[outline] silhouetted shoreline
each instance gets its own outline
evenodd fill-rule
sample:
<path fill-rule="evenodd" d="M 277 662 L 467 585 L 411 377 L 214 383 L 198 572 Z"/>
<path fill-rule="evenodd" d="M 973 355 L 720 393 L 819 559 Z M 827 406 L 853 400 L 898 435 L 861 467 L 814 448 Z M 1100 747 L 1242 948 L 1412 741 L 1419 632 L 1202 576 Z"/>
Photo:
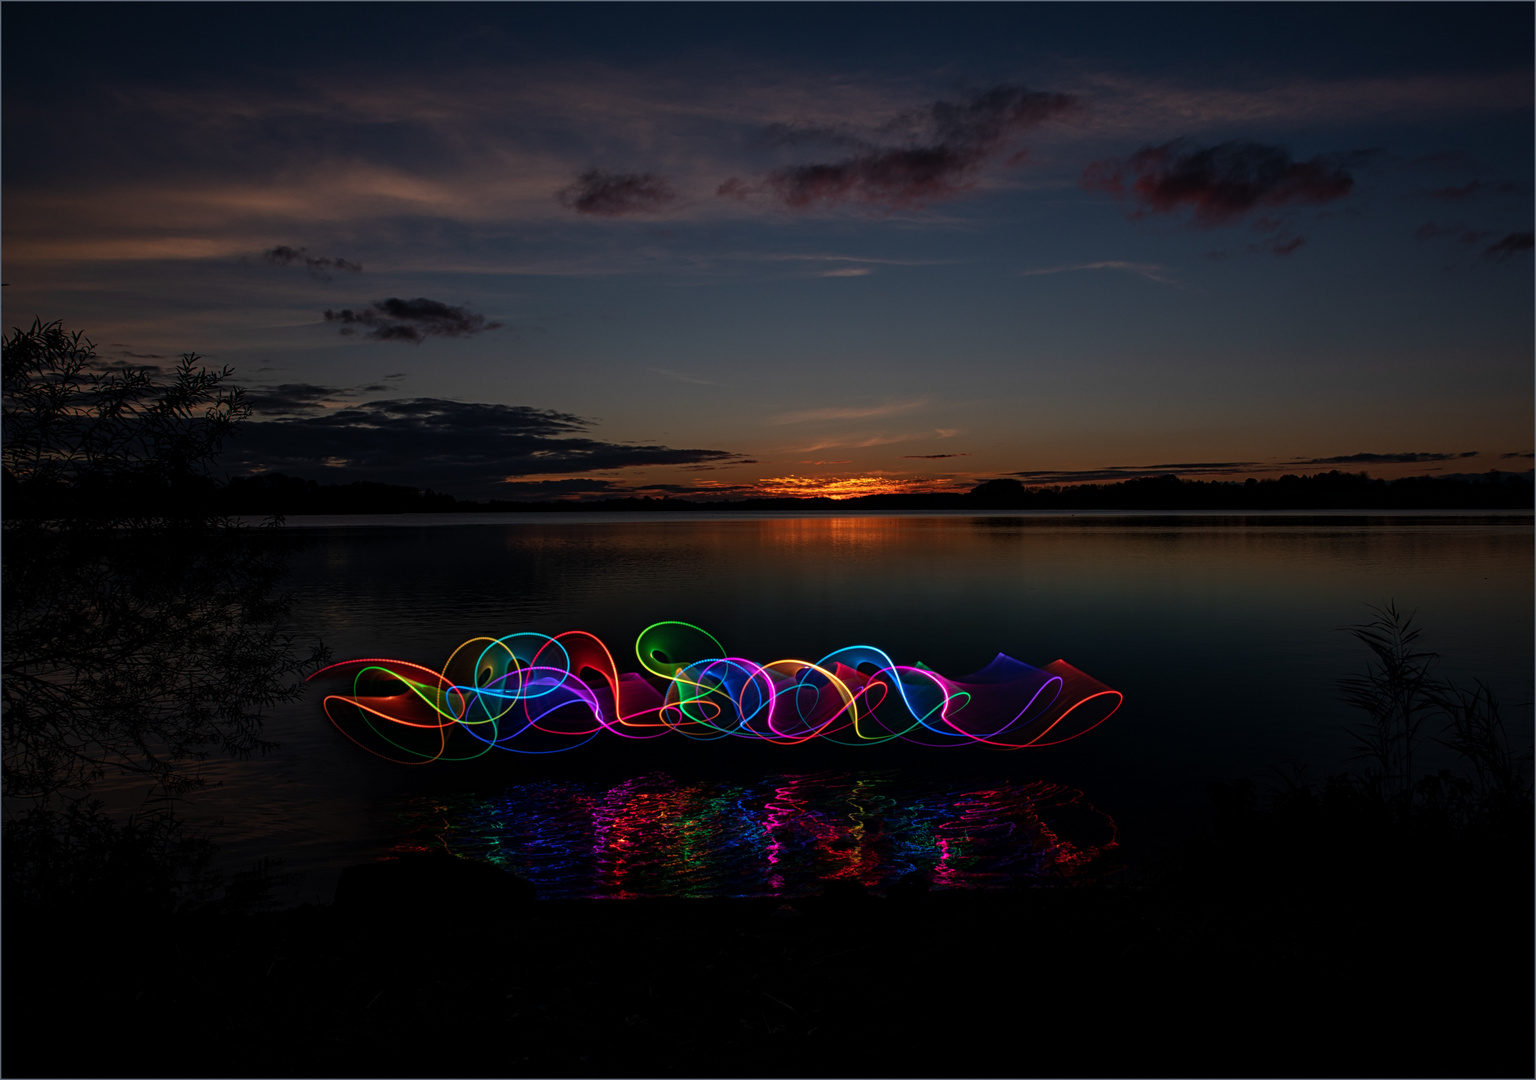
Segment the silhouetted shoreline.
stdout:
<path fill-rule="evenodd" d="M 274 473 L 234 477 L 223 483 L 201 477 L 179 479 L 173 486 L 142 478 L 95 485 L 50 486 L 5 475 L 4 503 L 7 517 L 191 515 L 284 516 L 419 513 L 764 512 L 853 512 L 886 511 L 971 512 L 997 510 L 1250 512 L 1328 510 L 1521 510 L 1536 507 L 1533 473 L 1491 472 L 1477 476 L 1409 477 L 1390 481 L 1336 471 L 1239 482 L 1186 480 L 1170 475 L 1067 487 L 1027 486 L 1013 479 L 991 479 L 965 492 L 885 494 L 852 497 L 708 499 L 645 496 L 591 500 L 466 500 L 435 491 L 370 481 L 330 484 Z"/>
<path fill-rule="evenodd" d="M 1332 836 L 1296 837 L 1261 852 L 1256 846 L 1185 852 L 1175 875 L 1138 885 L 867 895 L 855 887 L 792 900 L 580 900 L 389 906 L 311 905 L 267 914 L 136 917 L 104 907 L 86 927 L 69 913 L 8 911 L 5 1076 L 1530 1076 L 1533 1065 L 1529 856 L 1502 867 L 1455 858 L 1459 873 L 1423 872 L 1405 849 L 1308 851 L 1340 842 Z M 64 1045 L 47 1036 L 62 1002 L 88 1000 L 92 1037 Z M 152 972 L 114 953 L 122 942 L 154 962 Z"/>
<path fill-rule="evenodd" d="M 1391 481 L 1370 478 L 1366 473 L 1331 472 L 1242 482 L 1186 480 L 1170 475 L 1068 487 L 1030 487 L 1010 478 L 986 481 L 967 492 L 871 495 L 835 500 L 826 497 L 718 499 L 631 497 L 584 501 L 463 500 L 441 492 L 367 481 L 329 485 L 276 473 L 233 478 L 221 485 L 209 481 L 194 489 L 124 488 L 86 492 L 41 490 L 6 479 L 5 503 L 8 515 L 47 516 L 62 504 L 85 501 L 94 512 L 104 514 L 130 507 L 141 514 L 159 509 L 239 515 L 574 512 L 798 512 L 1035 510 L 1040 511 L 1147 511 L 1406 510 L 1516 510 L 1536 507 L 1531 473 L 1491 472 L 1480 476 L 1410 477 Z"/>

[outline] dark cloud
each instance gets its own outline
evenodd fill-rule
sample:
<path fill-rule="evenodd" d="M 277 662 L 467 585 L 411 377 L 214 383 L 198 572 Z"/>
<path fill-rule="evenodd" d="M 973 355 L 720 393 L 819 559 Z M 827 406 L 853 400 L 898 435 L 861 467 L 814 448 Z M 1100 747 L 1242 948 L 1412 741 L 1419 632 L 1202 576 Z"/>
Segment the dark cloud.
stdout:
<path fill-rule="evenodd" d="M 1222 471 L 1248 469 L 1260 464 L 1255 462 L 1202 462 L 1198 463 L 1167 463 L 1147 466 L 1143 468 L 1162 469 L 1177 469 L 1197 471 L 1218 470 Z"/>
<path fill-rule="evenodd" d="M 752 494 L 756 489 L 744 485 L 714 486 L 704 489 L 682 484 L 660 484 L 638 485 L 607 479 L 578 478 L 572 479 L 524 481 L 513 481 L 500 484 L 493 498 L 526 501 L 558 499 L 587 502 L 607 499 L 640 497 L 699 496 L 718 498 L 733 494 Z"/>
<path fill-rule="evenodd" d="M 724 182 L 717 188 L 716 194 L 718 197 L 733 198 L 739 201 L 749 198 L 753 191 L 752 187 L 740 179 L 733 176 Z"/>
<path fill-rule="evenodd" d="M 321 408 L 323 402 L 332 401 L 348 393 L 342 389 L 313 384 L 290 383 L 264 387 L 245 388 L 243 399 L 258 413 L 274 415 L 314 411 Z"/>
<path fill-rule="evenodd" d="M 164 375 L 169 373 L 171 369 L 166 366 L 152 363 L 134 362 L 119 359 L 102 362 L 98 361 L 95 367 L 99 370 L 105 372 L 147 372 L 157 375 Z M 129 353 L 129 357 L 139 355 Z"/>
<path fill-rule="evenodd" d="M 1004 84 L 972 94 L 964 103 L 940 101 L 909 118 L 921 125 L 927 120 L 936 131 L 942 144 L 991 151 L 1010 134 L 1034 127 L 1050 118 L 1075 107 L 1077 101 L 1072 95 L 1030 90 L 1020 86 Z"/>
<path fill-rule="evenodd" d="M 1488 183 L 1475 180 L 1461 186 L 1452 186 L 1416 193 L 1420 196 L 1448 202 L 1454 202 L 1492 194 L 1515 194 L 1521 190 L 1519 186 L 1511 182 Z"/>
<path fill-rule="evenodd" d="M 1028 90 L 1019 86 L 1003 85 L 975 93 L 960 103 L 941 101 L 892 121 L 885 130 L 891 134 L 903 129 L 907 136 L 901 146 L 830 136 L 862 147 L 859 153 L 838 161 L 791 166 L 768 173 L 761 188 L 753 189 L 734 178 L 721 185 L 716 194 L 741 199 L 755 190 L 764 190 L 791 209 L 803 209 L 818 203 L 856 202 L 887 209 L 898 209 L 951 197 L 972 184 L 976 170 L 1003 149 L 1009 137 L 1076 106 L 1070 95 Z M 775 124 L 773 137 L 782 144 L 828 139 L 827 128 L 794 129 Z"/>
<path fill-rule="evenodd" d="M 971 456 L 971 453 L 946 453 L 942 454 L 912 455 L 901 455 L 902 459 L 936 460 L 966 456 Z"/>
<path fill-rule="evenodd" d="M 1536 458 L 1536 452 L 1510 452 L 1499 455 L 1501 459 L 1524 458 Z"/>
<path fill-rule="evenodd" d="M 1361 453 L 1309 459 L 1298 459 L 1292 463 L 1297 465 L 1412 463 L 1444 461 L 1468 458 L 1477 456 L 1477 450 L 1457 453 L 1406 452 L 1402 453 Z"/>
<path fill-rule="evenodd" d="M 132 352 L 125 346 L 111 346 L 120 351 L 117 356 L 127 356 L 127 359 L 107 359 L 99 355 L 92 362 L 91 367 L 98 372 L 148 372 L 152 375 L 168 375 L 175 368 L 169 364 L 156 364 L 150 362 L 170 358 L 157 352 Z"/>
<path fill-rule="evenodd" d="M 324 319 L 328 322 L 340 322 L 342 335 L 354 334 L 358 325 L 369 328 L 368 337 L 384 341 L 396 341 L 418 344 L 430 336 L 465 337 L 502 327 L 503 323 L 486 321 L 485 317 L 464 307 L 451 306 L 438 301 L 422 298 L 407 300 L 389 298 L 360 310 L 324 311 Z"/>
<path fill-rule="evenodd" d="M 1511 233 L 1496 243 L 1488 247 L 1483 253 L 1484 257 L 1502 261 L 1522 252 L 1531 251 L 1536 244 L 1536 235 L 1530 232 Z"/>
<path fill-rule="evenodd" d="M 590 472 L 631 467 L 737 461 L 738 456 L 727 451 L 605 442 L 586 435 L 591 421 L 571 414 L 527 407 L 416 398 L 373 401 L 305 416 L 248 422 L 226 446 L 226 461 L 240 472 L 259 469 L 330 481 L 369 480 L 414 485 L 474 498 L 498 497 L 506 478 Z M 294 392 L 294 400 L 307 400 L 305 394 Z"/>
<path fill-rule="evenodd" d="M 1181 473 L 1194 473 L 1204 475 L 1223 475 L 1249 472 L 1267 467 L 1263 464 L 1254 462 L 1206 462 L 1202 463 L 1171 463 L 1142 466 L 1111 466 L 1089 470 L 1030 470 L 1007 474 L 1032 484 L 1077 483 L 1099 481 L 1117 481 L 1151 476 L 1174 475 Z"/>
<path fill-rule="evenodd" d="M 1095 161 L 1084 172 L 1080 181 L 1086 189 L 1107 192 L 1120 199 L 1135 201 L 1138 214 L 1169 214 L 1189 209 L 1194 223 L 1205 226 L 1228 224 L 1255 210 L 1301 204 L 1322 204 L 1342 198 L 1352 190 L 1354 181 L 1336 154 L 1295 162 L 1284 148 L 1245 141 L 1233 141 L 1206 148 L 1193 147 L 1187 140 L 1177 140 L 1158 146 L 1144 148 L 1126 158 Z"/>
<path fill-rule="evenodd" d="M 288 383 L 264 386 L 258 385 L 244 388 L 243 400 L 252 406 L 257 414 L 267 418 L 317 412 L 328 405 L 335 407 L 351 405 L 351 400 L 363 394 L 398 392 L 397 388 L 384 381 L 353 387 L 344 387 L 302 383 Z M 386 380 L 403 376 L 386 376 Z"/>
<path fill-rule="evenodd" d="M 635 214 L 657 213 L 665 209 L 676 200 L 677 196 L 660 177 L 653 174 L 622 174 L 593 169 L 581 175 L 576 182 L 556 193 L 562 203 L 580 213 L 614 217 Z"/>
<path fill-rule="evenodd" d="M 952 196 L 961 189 L 980 158 L 968 149 L 940 146 L 881 151 L 839 163 L 798 166 L 777 171 L 769 175 L 768 184 L 775 195 L 788 207 L 800 210 L 818 202 L 838 203 L 852 199 L 874 205 L 899 208 Z"/>
<path fill-rule="evenodd" d="M 311 257 L 306 254 L 306 249 L 302 247 L 296 248 L 286 245 L 280 245 L 264 252 L 261 258 L 272 264 L 282 266 L 301 265 L 313 275 L 324 280 L 331 280 L 329 271 L 334 270 L 352 273 L 361 273 L 363 269 L 362 265 L 342 258 Z"/>
<path fill-rule="evenodd" d="M 749 485 L 712 485 L 706 488 L 701 488 L 686 484 L 668 484 L 667 483 L 632 486 L 623 491 L 623 495 L 648 495 L 655 496 L 678 495 L 697 495 L 704 494 L 716 496 L 723 492 L 730 491 L 756 490 Z"/>
<path fill-rule="evenodd" d="M 1109 467 L 1104 469 L 1090 470 L 1029 470 L 1006 474 L 1028 484 L 1040 485 L 1105 481 L 1119 481 L 1148 476 L 1169 475 L 1165 472 L 1116 467 Z"/>
<path fill-rule="evenodd" d="M 496 497 L 514 500 L 541 500 L 584 495 L 607 495 L 617 490 L 623 491 L 625 486 L 616 481 L 599 479 L 564 479 L 560 480 L 520 481 L 506 482 L 499 486 Z"/>

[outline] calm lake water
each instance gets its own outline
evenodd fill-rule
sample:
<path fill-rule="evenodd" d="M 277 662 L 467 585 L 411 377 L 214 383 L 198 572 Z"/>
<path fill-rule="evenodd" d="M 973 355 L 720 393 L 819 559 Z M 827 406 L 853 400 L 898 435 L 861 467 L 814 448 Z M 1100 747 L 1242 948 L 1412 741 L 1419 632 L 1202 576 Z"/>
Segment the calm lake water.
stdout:
<path fill-rule="evenodd" d="M 932 749 L 894 744 L 854 749 L 662 738 L 639 744 L 601 737 L 573 751 L 534 758 L 497 752 L 474 764 L 395 765 L 370 756 L 331 727 L 319 705 L 322 688 L 272 715 L 267 732 L 284 746 L 264 760 L 211 764 L 206 775 L 222 785 L 197 797 L 196 813 L 220 819 L 225 862 L 234 869 L 270 854 L 304 875 L 287 899 L 329 899 L 339 868 L 395 850 L 436 845 L 488 858 L 537 881 L 545 895 L 791 894 L 839 877 L 881 884 L 915 869 L 956 887 L 1089 872 L 1150 853 L 1197 819 L 1210 780 L 1269 777 L 1280 762 L 1304 762 L 1316 777 L 1347 768 L 1349 711 L 1336 700 L 1335 681 L 1363 669 L 1364 651 L 1340 628 L 1369 619 L 1368 605 L 1394 600 L 1415 616 L 1446 677 L 1485 679 L 1500 696 L 1516 729 L 1528 738 L 1533 678 L 1533 539 L 1531 514 L 1354 516 L 891 515 L 788 517 L 563 515 L 290 520 L 287 529 L 308 542 L 291 560 L 295 629 L 329 644 L 336 659 L 387 657 L 439 667 L 469 637 L 587 629 L 607 642 L 622 670 L 635 670 L 634 637 L 657 620 L 683 620 L 707 629 L 736 657 L 816 659 L 844 645 L 877 645 L 902 665 L 920 661 L 950 677 L 969 674 L 1002 652 L 1036 666 L 1061 658 L 1126 695 L 1122 708 L 1103 725 L 1066 745 L 1001 753 L 983 746 Z"/>

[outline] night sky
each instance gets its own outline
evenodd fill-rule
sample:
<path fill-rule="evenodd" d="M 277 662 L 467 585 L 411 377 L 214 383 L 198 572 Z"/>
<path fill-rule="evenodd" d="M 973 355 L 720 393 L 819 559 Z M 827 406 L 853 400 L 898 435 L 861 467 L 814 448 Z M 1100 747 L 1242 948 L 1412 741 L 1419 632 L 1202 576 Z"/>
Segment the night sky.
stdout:
<path fill-rule="evenodd" d="M 1205 479 L 1364 469 L 1377 476 L 1523 471 L 1533 464 L 1533 8 L 1530 4 L 1298 5 L 82 5 L 7 3 L 3 9 L 4 326 L 58 318 L 92 337 L 105 361 L 166 366 L 186 351 L 234 369 L 258 413 L 223 458 L 229 470 L 410 484 L 473 498 L 616 494 L 826 494 L 965 489 L 986 478 L 1065 483 L 1164 472 Z"/>

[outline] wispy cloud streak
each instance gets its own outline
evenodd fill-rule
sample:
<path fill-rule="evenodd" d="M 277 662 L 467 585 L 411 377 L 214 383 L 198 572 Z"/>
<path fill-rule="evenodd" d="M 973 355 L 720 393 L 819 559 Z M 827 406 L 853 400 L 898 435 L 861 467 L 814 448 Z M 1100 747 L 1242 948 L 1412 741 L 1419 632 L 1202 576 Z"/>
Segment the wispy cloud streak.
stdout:
<path fill-rule="evenodd" d="M 1025 270 L 1020 272 L 1021 276 L 1030 277 L 1081 271 L 1110 270 L 1132 273 L 1163 284 L 1176 284 L 1164 267 L 1158 264 L 1140 263 L 1117 260 L 1102 261 L 1055 266 Z"/>
<path fill-rule="evenodd" d="M 794 411 L 781 414 L 769 419 L 770 424 L 791 424 L 815 421 L 848 420 L 887 416 L 911 411 L 927 404 L 927 399 L 860 406 L 827 407 Z"/>

